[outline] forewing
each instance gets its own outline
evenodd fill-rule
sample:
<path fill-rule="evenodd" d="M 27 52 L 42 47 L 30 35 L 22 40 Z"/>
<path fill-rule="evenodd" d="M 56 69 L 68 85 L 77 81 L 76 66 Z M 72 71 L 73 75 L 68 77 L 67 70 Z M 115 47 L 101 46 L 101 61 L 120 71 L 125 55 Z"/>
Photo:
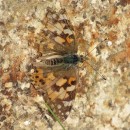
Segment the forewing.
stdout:
<path fill-rule="evenodd" d="M 69 52 L 73 53 L 77 52 L 77 46 L 75 41 L 74 30 L 72 25 L 70 21 L 67 17 L 67 14 L 65 9 L 62 9 L 58 12 L 54 11 L 50 8 L 48 8 L 47 11 L 46 16 L 42 22 L 44 26 L 45 25 L 44 29 L 42 29 L 42 33 L 55 44 L 55 49 L 56 47 L 57 46 L 63 48 L 62 50 L 66 53 L 70 53 Z"/>
<path fill-rule="evenodd" d="M 75 69 L 71 69 L 67 71 L 62 70 L 62 71 L 57 72 L 53 72 L 47 73 L 43 71 L 44 70 L 40 68 L 36 68 L 34 72 L 34 73 L 31 74 L 30 77 L 32 85 L 34 85 L 35 89 L 40 93 L 42 93 L 45 101 L 51 108 L 54 113 L 58 116 L 61 121 L 62 119 L 62 121 L 66 119 L 72 107 L 72 102 L 75 98 L 76 90 L 76 83 L 77 79 L 76 76 Z M 69 73 L 67 72 L 69 71 Z"/>

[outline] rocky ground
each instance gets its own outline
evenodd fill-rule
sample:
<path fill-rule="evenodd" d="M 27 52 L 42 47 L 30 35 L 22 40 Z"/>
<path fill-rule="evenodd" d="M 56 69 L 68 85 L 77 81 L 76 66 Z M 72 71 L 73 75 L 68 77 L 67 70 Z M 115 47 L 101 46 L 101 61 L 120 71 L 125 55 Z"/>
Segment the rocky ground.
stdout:
<path fill-rule="evenodd" d="M 49 115 L 42 96 L 38 95 L 34 89 L 30 87 L 30 83 L 27 76 L 28 70 L 27 65 L 30 64 L 30 59 L 36 56 L 37 52 L 32 45 L 36 43 L 36 38 L 39 31 L 44 26 L 38 21 L 44 19 L 46 8 L 51 7 L 57 11 L 62 8 L 66 9 L 69 18 L 75 30 L 76 41 L 79 45 L 79 54 L 84 54 L 86 51 L 89 52 L 88 57 L 93 67 L 96 67 L 96 71 L 91 68 L 87 63 L 85 63 L 79 67 L 79 77 L 80 87 L 77 92 L 75 100 L 73 103 L 73 107 L 66 121 L 62 122 L 62 123 L 66 130 L 130 130 L 130 1 L 128 0 L 31 0 L 0 0 L 0 129 L 3 130 L 63 130 L 62 129 L 58 122 L 53 121 Z M 106 80 L 102 79 L 101 75 L 105 75 Z"/>

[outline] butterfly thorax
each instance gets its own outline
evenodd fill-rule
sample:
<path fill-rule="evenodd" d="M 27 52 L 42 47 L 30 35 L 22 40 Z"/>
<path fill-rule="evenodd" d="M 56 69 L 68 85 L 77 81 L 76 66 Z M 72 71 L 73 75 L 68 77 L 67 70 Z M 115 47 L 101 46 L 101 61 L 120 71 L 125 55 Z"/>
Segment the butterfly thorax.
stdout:
<path fill-rule="evenodd" d="M 77 64 L 79 61 L 80 60 L 78 55 L 74 54 L 72 55 L 70 55 L 64 56 L 63 60 L 64 58 L 64 63 L 67 64 Z"/>

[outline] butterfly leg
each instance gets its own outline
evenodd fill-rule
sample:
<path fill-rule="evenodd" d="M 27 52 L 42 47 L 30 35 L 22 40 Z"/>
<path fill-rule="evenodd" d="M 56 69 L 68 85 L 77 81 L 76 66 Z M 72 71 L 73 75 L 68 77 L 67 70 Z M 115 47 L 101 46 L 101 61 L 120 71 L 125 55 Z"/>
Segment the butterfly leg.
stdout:
<path fill-rule="evenodd" d="M 78 84 L 76 85 L 81 86 L 82 86 L 82 83 L 79 77 L 80 77 L 79 71 L 79 67 L 77 66 L 75 66 L 75 67 L 77 78 L 78 82 L 77 80 Z"/>
<path fill-rule="evenodd" d="M 67 70 L 73 66 L 73 64 L 68 64 L 70 65 L 66 65 L 65 68 Z"/>

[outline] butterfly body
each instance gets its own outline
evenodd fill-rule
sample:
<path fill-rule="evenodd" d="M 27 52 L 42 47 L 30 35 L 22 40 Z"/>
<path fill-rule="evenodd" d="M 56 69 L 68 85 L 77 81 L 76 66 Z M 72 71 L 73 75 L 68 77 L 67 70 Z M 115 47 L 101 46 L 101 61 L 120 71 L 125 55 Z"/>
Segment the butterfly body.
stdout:
<path fill-rule="evenodd" d="M 83 56 L 82 55 L 72 54 L 68 54 L 64 55 L 55 55 L 45 58 L 42 59 L 44 60 L 40 62 L 43 62 L 43 65 L 41 66 L 51 67 L 53 67 L 58 66 L 56 67 L 61 66 L 66 66 L 75 65 L 79 62 L 82 62 L 83 60 Z"/>

